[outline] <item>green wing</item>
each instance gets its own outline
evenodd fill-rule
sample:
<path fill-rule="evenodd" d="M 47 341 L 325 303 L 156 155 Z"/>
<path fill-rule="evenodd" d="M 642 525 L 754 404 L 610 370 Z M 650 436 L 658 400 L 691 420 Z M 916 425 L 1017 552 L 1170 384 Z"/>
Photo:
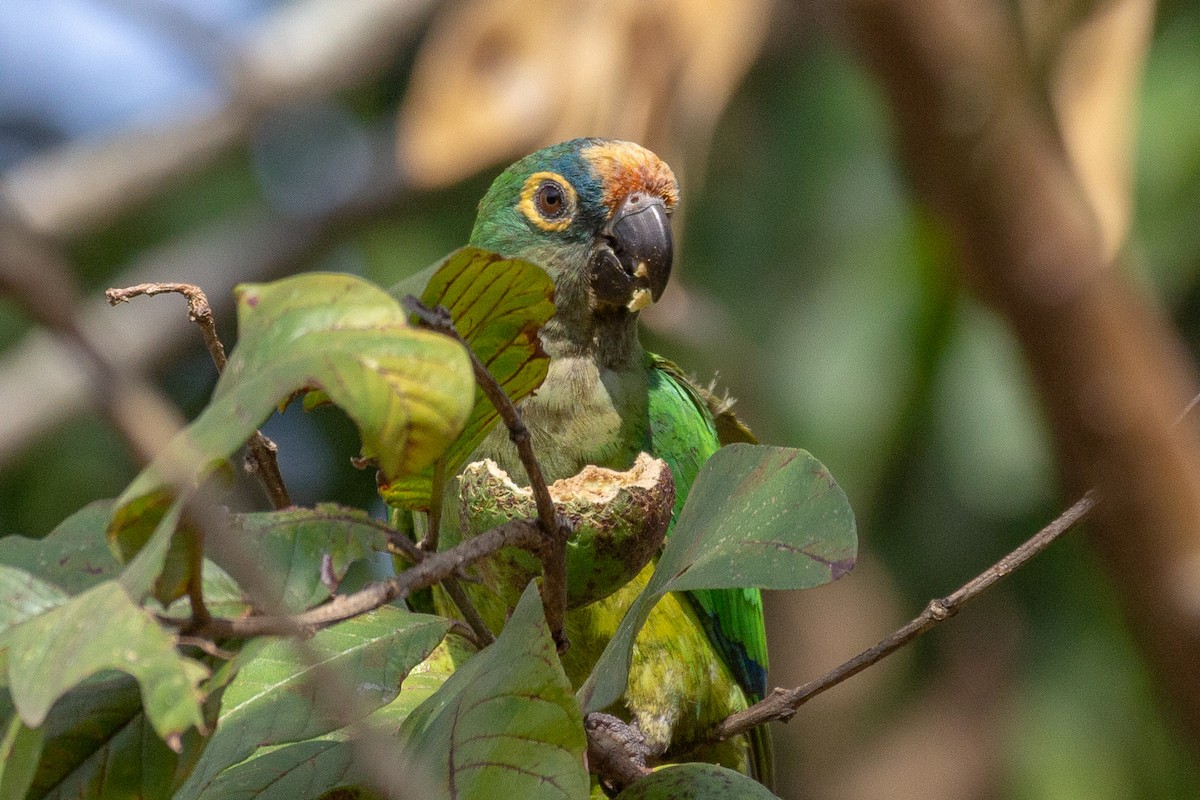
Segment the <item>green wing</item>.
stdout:
<path fill-rule="evenodd" d="M 700 467 L 721 445 L 730 441 L 754 441 L 753 435 L 729 412 L 728 403 L 695 386 L 669 361 L 649 355 L 649 453 L 666 461 L 672 470 L 677 492 L 675 512 L 678 516 Z M 753 701 L 764 697 L 766 689 L 767 652 L 761 594 L 758 588 L 691 591 L 686 593 L 704 624 L 707 634 L 735 678 Z"/>

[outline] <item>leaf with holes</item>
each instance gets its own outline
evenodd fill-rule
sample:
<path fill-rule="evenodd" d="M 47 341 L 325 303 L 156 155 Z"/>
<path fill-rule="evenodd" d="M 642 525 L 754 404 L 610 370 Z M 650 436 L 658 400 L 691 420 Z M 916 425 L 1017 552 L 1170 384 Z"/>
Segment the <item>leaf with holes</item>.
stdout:
<path fill-rule="evenodd" d="M 381 289 L 355 276 L 335 274 L 305 274 L 266 284 L 247 284 L 236 288 L 240 339 L 206 409 L 134 482 L 120 497 L 108 534 L 125 559 L 137 551 L 153 528 L 173 487 L 194 485 L 216 465 L 225 461 L 284 400 L 303 388 L 318 388 L 353 419 L 359 429 L 363 456 L 374 460 L 387 480 L 427 467 L 457 437 L 471 411 L 474 385 L 471 364 L 462 346 L 447 337 L 410 326 L 398 302 Z"/>
<path fill-rule="evenodd" d="M 40 579 L 56 586 L 68 595 L 75 594 L 117 575 L 121 570 L 121 565 L 108 548 L 104 536 L 111 513 L 112 500 L 100 500 L 87 505 L 67 518 L 42 539 L 31 539 L 19 536 L 10 536 L 0 539 L 0 564 L 19 568 Z"/>
<path fill-rule="evenodd" d="M 655 603 L 668 591 L 758 587 L 768 589 L 805 589 L 828 583 L 849 571 L 855 562 L 857 547 L 855 521 L 846 496 L 823 465 L 803 450 L 735 443 L 719 450 L 702 466 L 649 582 L 629 609 L 577 696 L 586 713 L 601 710 L 616 701 L 625 691 L 633 642 Z"/>
<path fill-rule="evenodd" d="M 409 613 L 388 605 L 374 611 L 319 631 L 307 644 L 319 654 L 317 663 L 309 664 L 298 655 L 293 642 L 281 639 L 255 640 L 238 657 L 242 665 L 223 696 L 217 729 L 191 775 L 175 797 L 179 800 L 211 794 L 214 782 L 222 771 L 252 755 L 257 747 L 309 739 L 346 725 L 351 720 L 330 718 L 332 714 L 354 715 L 360 709 L 364 715 L 396 698 L 407 672 L 426 659 L 442 639 L 451 623 L 443 618 Z M 319 704 L 317 692 L 332 679 L 354 688 L 355 703 L 338 710 Z"/>
<path fill-rule="evenodd" d="M 409 716 L 399 732 L 410 755 L 452 799 L 509 797 L 568 798 L 587 797 L 590 781 L 582 763 L 586 742 L 581 715 L 551 639 L 535 583 L 531 582 L 496 642 L 458 669 L 439 691 Z"/>
<path fill-rule="evenodd" d="M 78 683 L 102 670 L 116 669 L 134 676 L 141 686 L 143 703 L 159 737 L 176 746 L 182 733 L 190 727 L 202 725 L 198 684 L 209 672 L 204 666 L 175 652 L 176 637 L 164 629 L 149 612 L 136 604 L 122 584 L 109 580 L 84 592 L 66 603 L 6 631 L 2 644 L 7 648 L 6 669 L 14 703 L 24 723 L 34 728 L 41 725 L 54 702 Z"/>
<path fill-rule="evenodd" d="M 452 253 L 431 277 L 419 299 L 431 308 L 440 304 L 448 309 L 460 334 L 514 403 L 528 395 L 542 383 L 548 370 L 548 357 L 541 349 L 538 332 L 554 313 L 552 279 L 538 266 L 519 260 L 507 259 L 488 251 L 467 247 Z M 454 475 L 499 419 L 496 410 L 477 387 L 471 413 L 462 433 L 445 454 L 448 475 Z M 423 511 L 429 507 L 433 473 L 431 468 L 417 474 L 381 483 L 379 488 L 387 503 Z"/>

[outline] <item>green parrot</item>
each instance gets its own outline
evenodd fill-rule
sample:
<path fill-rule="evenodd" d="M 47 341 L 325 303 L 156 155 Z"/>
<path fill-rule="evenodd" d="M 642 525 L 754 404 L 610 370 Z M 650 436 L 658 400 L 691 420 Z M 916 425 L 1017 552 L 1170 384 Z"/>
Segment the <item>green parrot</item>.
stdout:
<path fill-rule="evenodd" d="M 723 443 L 754 440 L 717 398 L 689 382 L 673 364 L 643 350 L 638 337 L 638 312 L 662 297 L 674 259 L 670 217 L 678 202 L 678 186 L 671 169 L 648 149 L 623 141 L 583 137 L 548 147 L 515 162 L 495 180 L 481 202 L 469 244 L 541 265 L 554 279 L 556 314 L 541 330 L 541 342 L 550 359 L 545 383 L 519 406 L 547 481 L 573 476 L 588 464 L 625 471 L 643 450 L 667 462 L 675 478 L 677 515 L 701 466 Z M 638 726 L 652 751 L 669 758 L 715 761 L 771 783 L 771 751 L 765 729 L 722 745 L 696 746 L 717 721 L 763 697 L 766 687 L 767 654 L 761 596 L 758 588 L 670 594 L 657 604 L 636 641 L 626 693 L 616 714 Z M 562 662 L 574 685 L 581 685 L 653 568 L 649 565 L 630 583 L 603 600 L 568 612 L 566 631 L 570 644 Z M 491 458 L 519 482 L 527 478 L 505 429 L 498 425 L 469 460 Z M 455 512 L 444 513 L 443 543 L 453 545 Z M 454 609 L 441 597 L 444 612 Z"/>

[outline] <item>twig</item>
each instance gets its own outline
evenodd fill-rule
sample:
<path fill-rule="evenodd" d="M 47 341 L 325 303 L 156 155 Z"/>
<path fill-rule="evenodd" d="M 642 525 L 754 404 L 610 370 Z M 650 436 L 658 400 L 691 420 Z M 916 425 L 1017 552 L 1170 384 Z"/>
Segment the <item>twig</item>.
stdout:
<path fill-rule="evenodd" d="M 290 508 L 293 504 L 279 469 L 277 458 L 278 449 L 277 445 L 257 429 L 247 442 L 247 451 L 243 469 L 258 477 L 275 511 Z"/>
<path fill-rule="evenodd" d="M 133 298 L 139 296 L 151 296 L 167 293 L 179 293 L 187 299 L 189 319 L 197 324 L 218 372 L 223 371 L 227 362 L 225 349 L 216 332 L 214 316 L 206 296 L 198 286 L 184 283 L 143 283 L 121 289 L 111 287 L 104 293 L 111 307 L 128 302 Z"/>
<path fill-rule="evenodd" d="M 394 600 L 406 597 L 412 592 L 452 578 L 458 569 L 488 556 L 505 547 L 537 548 L 544 544 L 544 539 L 538 528 L 525 521 L 511 521 L 471 539 L 452 549 L 426 555 L 418 564 L 390 579 L 373 583 L 354 593 L 335 597 L 328 603 L 295 615 L 264 615 L 233 619 L 213 618 L 203 625 L 192 628 L 180 621 L 188 635 L 217 639 L 272 635 L 309 635 L 316 630 L 378 608 Z"/>
<path fill-rule="evenodd" d="M 443 306 L 431 309 L 410 294 L 403 299 L 404 306 L 430 328 L 454 339 L 463 345 L 471 359 L 476 380 L 482 391 L 495 408 L 508 429 L 530 483 L 537 509 L 539 526 L 550 542 L 540 550 L 543 570 L 541 593 L 547 621 L 559 652 L 565 652 L 568 645 L 563 627 L 566 607 L 566 570 L 565 547 L 570 534 L 569 526 L 557 513 L 541 468 L 532 447 L 530 435 L 516 407 L 486 367 L 458 332 L 448 311 Z"/>
<path fill-rule="evenodd" d="M 443 587 L 457 607 L 472 631 L 477 645 L 481 647 L 491 644 L 495 641 L 495 636 L 488 627 L 477 609 L 455 577 L 447 577 L 442 582 Z"/>
<path fill-rule="evenodd" d="M 172 293 L 182 294 L 188 301 L 189 319 L 197 323 L 207 348 L 218 372 L 223 372 L 227 362 L 225 349 L 216 332 L 214 316 L 205 293 L 198 286 L 184 283 L 143 283 L 121 289 L 111 288 L 105 291 L 107 301 L 113 306 L 130 301 L 133 297 Z M 278 510 L 292 506 L 291 499 L 278 467 L 277 454 L 277 445 L 257 429 L 247 443 L 246 471 L 258 477 L 273 507 Z"/>
<path fill-rule="evenodd" d="M 191 611 L 191 625 L 195 627 L 205 624 L 212 617 L 204 599 L 203 590 L 204 532 L 201 526 L 188 526 L 192 529 L 188 533 L 188 559 L 189 563 L 186 588 Z"/>
<path fill-rule="evenodd" d="M 236 657 L 237 653 L 222 648 L 210 640 L 195 637 L 185 636 L 177 636 L 176 640 L 179 645 L 194 647 L 209 655 L 224 661 L 228 661 Z M 168 618 L 159 618 L 161 622 Z"/>
<path fill-rule="evenodd" d="M 871 666 L 919 637 L 939 623 L 953 616 L 966 604 L 1004 577 L 1044 550 L 1061 535 L 1086 518 L 1098 502 L 1094 490 L 1089 492 L 1037 533 L 999 561 L 946 597 L 932 600 L 918 616 L 877 643 L 819 678 L 792 689 L 777 688 L 767 697 L 743 711 L 731 715 L 717 726 L 710 737 L 711 741 L 722 741 L 767 722 L 778 720 L 786 722 L 794 715 L 799 707 L 821 693 Z"/>

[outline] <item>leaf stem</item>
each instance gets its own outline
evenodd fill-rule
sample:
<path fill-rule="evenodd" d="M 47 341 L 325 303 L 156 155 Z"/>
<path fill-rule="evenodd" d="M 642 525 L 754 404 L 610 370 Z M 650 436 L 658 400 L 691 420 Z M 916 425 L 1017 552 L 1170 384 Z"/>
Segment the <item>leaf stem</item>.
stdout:
<path fill-rule="evenodd" d="M 444 456 L 439 458 L 434 462 L 430 498 L 430 508 L 428 514 L 428 524 L 424 535 L 417 546 L 423 553 L 436 552 L 438 548 L 440 528 L 444 499 L 446 462 Z"/>
<path fill-rule="evenodd" d="M 473 633 L 478 645 L 482 647 L 491 644 L 495 641 L 495 636 L 485 622 L 477 609 L 466 593 L 461 584 L 455 577 L 447 577 L 441 582 L 444 588 L 463 616 Z"/>

